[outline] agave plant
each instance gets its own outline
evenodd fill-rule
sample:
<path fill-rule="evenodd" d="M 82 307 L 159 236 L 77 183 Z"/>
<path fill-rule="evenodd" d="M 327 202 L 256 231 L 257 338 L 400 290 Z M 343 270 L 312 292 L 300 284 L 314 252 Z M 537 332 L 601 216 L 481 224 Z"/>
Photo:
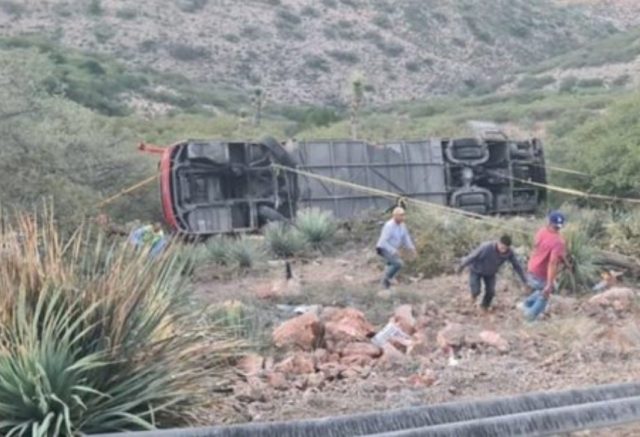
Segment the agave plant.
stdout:
<path fill-rule="evenodd" d="M 303 252 L 306 247 L 306 242 L 302 233 L 295 228 L 279 222 L 275 222 L 268 224 L 265 228 L 264 235 L 267 246 L 273 254 L 279 257 L 285 258 L 294 256 Z"/>
<path fill-rule="evenodd" d="M 300 211 L 297 215 L 296 220 L 296 226 L 310 245 L 315 248 L 320 248 L 326 245 L 334 238 L 337 227 L 330 213 L 316 208 L 311 208 Z"/>
<path fill-rule="evenodd" d="M 182 272 L 185 262 L 170 249 L 158 258 L 150 259 L 146 253 L 134 250 L 125 243 L 110 245 L 99 235 L 93 235 L 80 229 L 64 241 L 50 219 L 42 223 L 22 215 L 15 226 L 0 231 L 0 243 L 3 250 L 0 270 L 0 435 L 64 436 L 91 433 L 144 429 L 185 424 L 208 400 L 204 391 L 224 375 L 224 362 L 239 352 L 240 344 L 219 330 L 194 323 L 196 319 Z"/>
<path fill-rule="evenodd" d="M 227 265 L 231 260 L 230 251 L 231 247 L 231 243 L 228 237 L 220 236 L 216 236 L 207 241 L 206 245 L 209 255 L 211 261 L 216 264 L 221 265 Z"/>
<path fill-rule="evenodd" d="M 236 266 L 242 269 L 249 269 L 255 266 L 263 257 L 263 250 L 261 246 L 256 243 L 256 241 L 245 236 L 243 236 L 229 243 L 229 256 Z"/>
<path fill-rule="evenodd" d="M 589 239 L 588 237 L 577 224 L 570 224 L 563 232 L 567 248 L 567 259 L 570 265 L 560 273 L 560 288 L 568 290 L 572 292 L 589 291 L 598 280 L 600 270 L 596 263 L 596 248 L 593 240 Z"/>

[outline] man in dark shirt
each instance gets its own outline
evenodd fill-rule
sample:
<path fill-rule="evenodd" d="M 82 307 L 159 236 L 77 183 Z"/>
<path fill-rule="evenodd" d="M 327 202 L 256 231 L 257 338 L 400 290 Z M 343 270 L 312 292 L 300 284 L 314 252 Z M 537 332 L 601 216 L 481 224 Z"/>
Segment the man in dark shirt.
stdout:
<path fill-rule="evenodd" d="M 487 310 L 490 306 L 495 293 L 496 275 L 502 264 L 506 261 L 510 262 L 514 270 L 525 285 L 527 285 L 527 279 L 522 267 L 514 253 L 511 249 L 511 239 L 509 235 L 503 235 L 498 242 L 492 241 L 483 243 L 462 260 L 458 270 L 460 273 L 465 267 L 470 266 L 470 270 L 469 283 L 473 303 L 481 293 L 481 282 L 484 282 L 485 288 L 485 293 L 481 305 L 483 309 Z"/>

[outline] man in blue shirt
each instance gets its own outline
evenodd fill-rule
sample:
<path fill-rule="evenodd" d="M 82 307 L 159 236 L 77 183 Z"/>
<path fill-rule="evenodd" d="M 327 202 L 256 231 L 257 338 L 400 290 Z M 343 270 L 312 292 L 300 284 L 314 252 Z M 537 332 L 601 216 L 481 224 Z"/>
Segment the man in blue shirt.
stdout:
<path fill-rule="evenodd" d="M 385 260 L 387 267 L 382 282 L 382 286 L 386 289 L 390 288 L 392 279 L 398 272 L 402 268 L 404 264 L 399 254 L 399 250 L 403 248 L 409 250 L 415 256 L 416 250 L 405 224 L 404 225 L 405 216 L 405 212 L 403 208 L 398 207 L 393 210 L 392 218 L 384 224 L 379 240 L 376 245 L 376 252 Z"/>

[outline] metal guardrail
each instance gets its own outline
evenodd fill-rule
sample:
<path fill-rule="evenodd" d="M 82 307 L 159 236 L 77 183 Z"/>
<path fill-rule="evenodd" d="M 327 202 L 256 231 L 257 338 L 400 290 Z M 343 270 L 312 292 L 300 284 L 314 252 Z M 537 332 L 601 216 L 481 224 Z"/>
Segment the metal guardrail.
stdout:
<path fill-rule="evenodd" d="M 459 402 L 345 416 L 287 422 L 261 423 L 219 427 L 163 430 L 125 433 L 131 437 L 299 437 L 317 437 L 378 436 L 388 435 L 398 437 L 421 436 L 433 437 L 524 436 L 539 436 L 598 428 L 616 426 L 640 421 L 640 383 L 625 383 L 556 392 L 542 392 L 484 400 Z M 96 437 L 123 437 L 122 433 L 96 435 Z"/>

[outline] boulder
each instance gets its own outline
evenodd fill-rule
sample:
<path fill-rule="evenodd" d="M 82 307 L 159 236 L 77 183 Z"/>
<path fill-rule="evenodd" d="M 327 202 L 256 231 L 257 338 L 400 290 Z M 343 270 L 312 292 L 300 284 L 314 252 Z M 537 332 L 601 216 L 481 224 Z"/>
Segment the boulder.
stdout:
<path fill-rule="evenodd" d="M 387 343 L 382 346 L 383 351 L 383 355 L 380 359 L 381 364 L 386 368 L 391 368 L 396 367 L 402 365 L 408 361 L 406 355 L 397 349 L 389 343 Z"/>
<path fill-rule="evenodd" d="M 279 372 L 272 372 L 267 375 L 267 383 L 273 388 L 279 390 L 286 390 L 290 388 L 290 385 L 285 376 L 285 375 Z"/>
<path fill-rule="evenodd" d="M 325 338 L 327 342 L 335 344 L 353 342 L 364 342 L 374 334 L 374 328 L 366 319 L 362 312 L 352 308 L 345 308 L 331 311 L 331 313 L 323 312 L 325 323 Z"/>
<path fill-rule="evenodd" d="M 501 352 L 509 352 L 509 343 L 501 335 L 494 331 L 484 330 L 479 335 L 480 342 L 489 346 L 493 347 Z"/>
<path fill-rule="evenodd" d="M 294 374 L 295 375 L 300 375 L 304 374 L 315 373 L 316 368 L 313 355 L 307 353 L 299 352 L 286 358 L 274 366 L 274 371 L 282 373 L 286 375 Z"/>
<path fill-rule="evenodd" d="M 404 305 L 397 307 L 391 320 L 403 331 L 409 335 L 412 335 L 416 330 L 417 322 L 413 315 L 413 310 L 411 305 Z"/>
<path fill-rule="evenodd" d="M 245 376 L 253 376 L 259 374 L 263 370 L 265 361 L 263 357 L 257 354 L 248 354 L 239 360 L 237 367 Z"/>
<path fill-rule="evenodd" d="M 362 367 L 363 366 L 370 366 L 373 362 L 374 358 L 369 355 L 361 354 L 354 354 L 352 355 L 345 356 L 340 359 L 340 363 L 348 367 L 358 366 Z"/>
<path fill-rule="evenodd" d="M 306 351 L 310 351 L 316 348 L 322 340 L 323 329 L 318 316 L 311 312 L 296 317 L 286 321 L 274 330 L 272 337 L 276 347 L 281 348 L 293 347 Z"/>
<path fill-rule="evenodd" d="M 376 358 L 382 355 L 382 349 L 374 344 L 366 342 L 355 342 L 346 344 L 344 348 L 341 350 L 340 354 L 342 357 L 346 357 L 356 355 L 364 355 L 372 358 Z"/>
<path fill-rule="evenodd" d="M 596 308 L 602 308 L 611 307 L 621 312 L 630 310 L 634 303 L 636 294 L 632 289 L 624 287 L 615 287 L 596 295 L 589 299 L 588 305 L 595 309 Z"/>
<path fill-rule="evenodd" d="M 454 349 L 462 347 L 465 343 L 466 339 L 469 334 L 469 328 L 457 323 L 449 323 L 437 333 L 437 342 L 439 347 L 446 351 L 452 348 Z"/>

